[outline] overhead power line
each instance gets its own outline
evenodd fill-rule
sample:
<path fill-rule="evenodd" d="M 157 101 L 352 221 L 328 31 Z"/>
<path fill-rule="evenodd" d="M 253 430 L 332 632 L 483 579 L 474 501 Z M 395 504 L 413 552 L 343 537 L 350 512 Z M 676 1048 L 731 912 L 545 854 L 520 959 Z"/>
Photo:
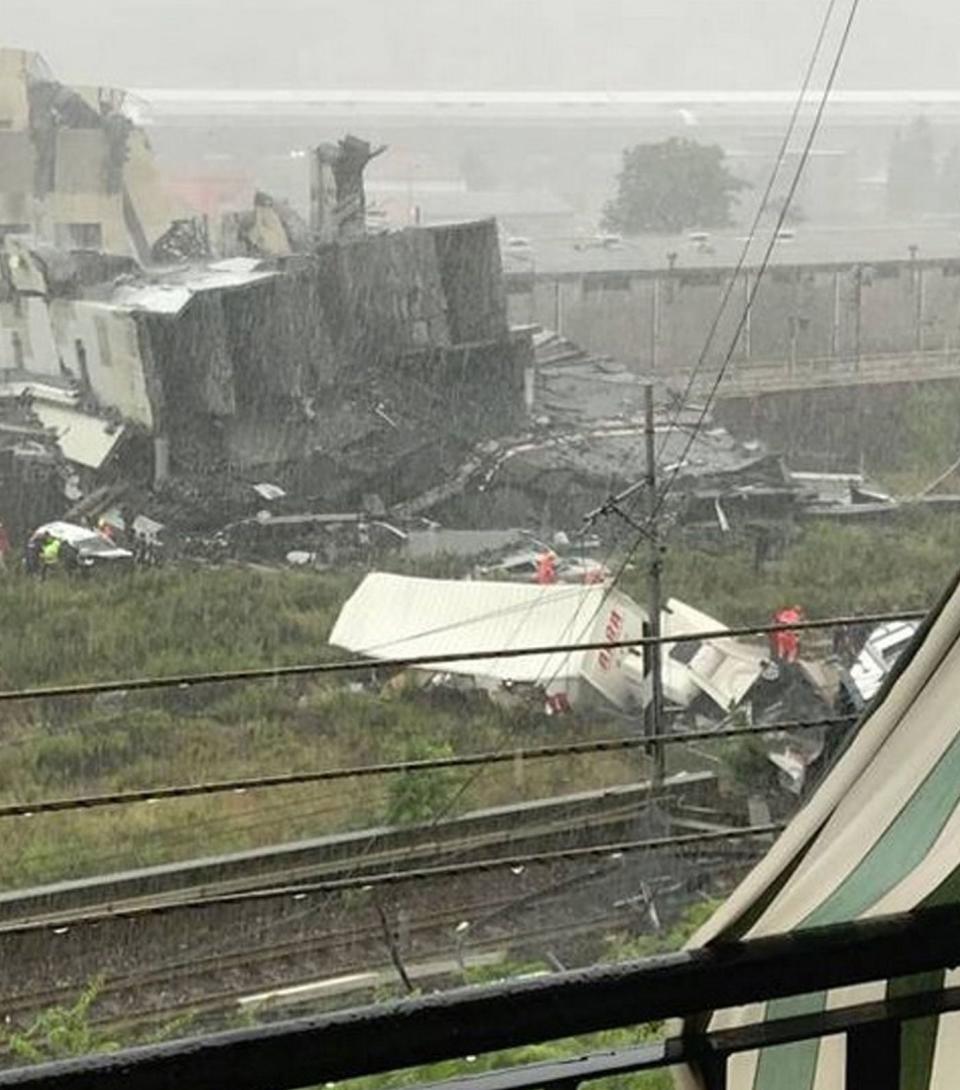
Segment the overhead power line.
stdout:
<path fill-rule="evenodd" d="M 293 786 L 347 779 L 404 774 L 531 760 L 598 754 L 646 748 L 653 743 L 678 744 L 766 734 L 788 730 L 808 730 L 841 726 L 855 721 L 856 716 L 839 716 L 812 720 L 773 722 L 769 724 L 674 733 L 652 736 L 634 736 L 525 748 L 510 749 L 408 761 L 401 761 L 179 785 L 94 794 L 84 796 L 0 805 L 0 819 L 134 804 Z"/>
<path fill-rule="evenodd" d="M 719 304 L 697 360 L 689 375 L 675 411 L 672 415 L 671 427 L 677 426 L 688 403 L 698 375 L 706 362 L 707 357 L 736 284 L 742 272 L 769 204 L 772 193 L 785 159 L 816 68 L 836 5 L 838 0 L 828 0 L 812 52 L 786 128 L 776 155 L 775 161 L 735 266 L 726 284 Z M 658 453 L 662 457 L 666 442 L 665 438 Z"/>
<path fill-rule="evenodd" d="M 388 669 L 422 668 L 485 660 L 520 658 L 528 656 L 638 648 L 768 634 L 783 631 L 809 631 L 845 626 L 921 620 L 927 615 L 925 610 L 905 611 L 841 616 L 783 624 L 757 624 L 705 630 L 667 636 L 584 642 L 562 645 L 552 644 L 480 650 L 432 655 L 245 668 L 225 671 L 68 684 L 0 691 L 0 703 L 80 696 L 90 696 L 116 692 L 145 691 L 303 676 L 320 676 L 347 673 L 368 672 L 371 668 Z"/>
<path fill-rule="evenodd" d="M 852 1 L 831 68 L 797 166 L 764 253 L 754 281 L 720 367 L 715 377 L 696 423 L 651 515 L 652 520 L 658 516 L 683 467 L 690 450 L 701 432 L 741 337 L 772 257 L 773 252 L 795 196 L 808 161 L 838 74 L 861 0 Z M 639 545 L 639 539 L 634 544 L 633 553 Z"/>
<path fill-rule="evenodd" d="M 743 307 L 726 352 L 693 428 L 659 495 L 653 503 L 645 521 L 637 527 L 634 539 L 613 577 L 610 588 L 617 585 L 643 541 L 648 538 L 651 526 L 655 524 L 685 464 L 690 451 L 701 433 L 744 330 L 770 262 L 774 248 L 785 222 L 807 163 L 837 76 L 861 0 L 852 1 L 825 87 L 819 98 L 817 109 L 789 188 L 770 236 L 755 278 Z M 829 9 L 820 33 L 825 33 Z M 818 37 L 817 51 L 822 42 Z"/>
<path fill-rule="evenodd" d="M 240 892 L 190 898 L 81 912 L 75 915 L 0 924 L 0 936 L 17 935 L 46 931 L 61 933 L 75 926 L 92 925 L 118 919 L 137 919 L 179 911 L 311 896 L 353 890 L 364 891 L 375 887 L 507 869 L 519 872 L 527 867 L 594 857 L 616 856 L 643 851 L 680 850 L 698 845 L 770 836 L 783 830 L 783 823 L 769 823 L 707 832 L 658 837 L 514 856 L 379 873 L 357 878 L 334 879 L 322 882 L 263 887 Z"/>

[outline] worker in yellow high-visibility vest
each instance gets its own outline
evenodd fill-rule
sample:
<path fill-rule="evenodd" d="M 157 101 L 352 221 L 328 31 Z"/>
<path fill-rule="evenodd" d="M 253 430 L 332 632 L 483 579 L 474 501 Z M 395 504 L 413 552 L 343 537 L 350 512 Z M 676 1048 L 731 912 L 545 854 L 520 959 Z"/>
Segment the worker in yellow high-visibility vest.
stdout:
<path fill-rule="evenodd" d="M 46 538 L 40 549 L 41 577 L 44 578 L 59 565 L 61 552 L 61 543 L 59 539 L 51 535 Z"/>

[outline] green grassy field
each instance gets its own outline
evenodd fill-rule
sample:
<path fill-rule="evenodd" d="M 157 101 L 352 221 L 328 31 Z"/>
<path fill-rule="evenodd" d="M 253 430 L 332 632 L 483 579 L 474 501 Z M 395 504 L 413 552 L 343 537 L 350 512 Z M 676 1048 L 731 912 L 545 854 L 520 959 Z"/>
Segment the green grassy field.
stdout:
<path fill-rule="evenodd" d="M 425 698 L 422 694 L 357 691 L 332 678 L 232 685 L 0 704 L 0 799 L 21 800 L 367 763 L 607 735 L 628 727 L 599 719 L 507 714 L 478 699 Z M 7 689 L 56 683 L 330 660 L 337 653 L 325 643 L 337 611 L 361 575 L 174 568 L 113 580 L 34 582 L 15 577 L 0 582 L 0 683 Z M 510 764 L 471 773 L 364 780 L 7 820 L 0 846 L 0 874 L 6 887 L 244 847 L 382 821 L 426 818 L 472 778 L 456 805 L 461 809 L 627 780 L 642 774 L 641 760 L 600 757 L 527 763 L 521 781 Z M 666 589 L 729 623 L 763 621 L 784 601 L 802 602 L 810 615 L 922 606 L 935 600 L 955 571 L 960 520 L 940 518 L 882 528 L 810 527 L 781 560 L 757 576 L 748 549 L 723 554 L 677 547 L 667 556 Z M 643 572 L 638 568 L 626 573 L 624 589 L 643 600 Z"/>

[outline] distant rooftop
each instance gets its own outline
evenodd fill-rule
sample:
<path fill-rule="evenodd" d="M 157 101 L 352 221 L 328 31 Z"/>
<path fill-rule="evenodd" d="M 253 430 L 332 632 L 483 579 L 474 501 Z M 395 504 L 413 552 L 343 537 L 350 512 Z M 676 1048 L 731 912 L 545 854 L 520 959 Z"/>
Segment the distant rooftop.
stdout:
<path fill-rule="evenodd" d="M 142 88 L 132 93 L 146 104 L 147 115 L 154 120 L 191 116 L 324 115 L 333 117 L 414 116 L 423 119 L 527 119 L 592 117 L 596 121 L 636 118 L 680 117 L 686 125 L 747 116 L 781 117 L 790 114 L 797 96 L 794 90 L 628 91 L 467 91 L 338 89 Z M 917 114 L 960 116 L 960 89 L 937 90 L 836 91 L 831 95 L 829 119 L 857 117 L 867 120 L 911 117 Z M 821 90 L 810 90 L 804 99 L 805 112 L 812 113 L 821 99 Z"/>

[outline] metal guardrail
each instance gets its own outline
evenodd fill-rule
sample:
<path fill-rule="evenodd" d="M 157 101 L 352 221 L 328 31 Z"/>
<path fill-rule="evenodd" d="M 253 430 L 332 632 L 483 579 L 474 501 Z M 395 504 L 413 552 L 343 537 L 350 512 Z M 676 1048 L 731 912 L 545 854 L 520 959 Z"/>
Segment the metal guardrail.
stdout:
<path fill-rule="evenodd" d="M 196 1090 L 289 1090 L 597 1032 L 846 986 L 930 972 L 960 964 L 960 906 L 949 906 L 764 938 L 532 980 L 465 989 L 314 1018 L 296 1020 L 0 1073 L 0 1087 L 42 1090 L 166 1090 L 177 1085 Z M 846 1034 L 846 1087 L 850 1090 L 898 1090 L 901 1084 L 900 1026 L 907 1021 L 960 1009 L 960 988 L 944 988 L 715 1032 L 705 1031 L 648 1045 L 578 1056 L 560 1062 L 511 1068 L 434 1085 L 432 1090 L 568 1090 L 596 1079 L 692 1062 L 701 1066 L 710 1090 L 726 1090 L 727 1060 L 734 1053 L 839 1034 Z"/>

